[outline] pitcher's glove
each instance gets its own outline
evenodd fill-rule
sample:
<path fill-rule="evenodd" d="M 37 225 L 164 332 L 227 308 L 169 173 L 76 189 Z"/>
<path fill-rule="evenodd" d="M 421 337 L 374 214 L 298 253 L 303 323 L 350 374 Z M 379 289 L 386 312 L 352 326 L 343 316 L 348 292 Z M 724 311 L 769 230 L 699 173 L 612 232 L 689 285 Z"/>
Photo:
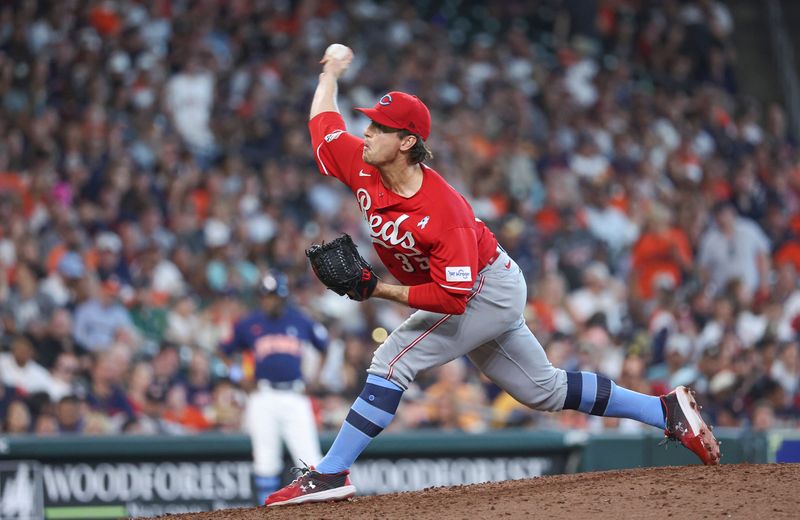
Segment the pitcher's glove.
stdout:
<path fill-rule="evenodd" d="M 372 295 L 378 280 L 370 264 L 364 260 L 358 252 L 357 247 L 347 233 L 329 243 L 314 244 L 304 252 L 309 259 L 314 272 L 321 282 L 339 295 L 347 295 L 351 300 L 362 301 L 367 299 Z"/>

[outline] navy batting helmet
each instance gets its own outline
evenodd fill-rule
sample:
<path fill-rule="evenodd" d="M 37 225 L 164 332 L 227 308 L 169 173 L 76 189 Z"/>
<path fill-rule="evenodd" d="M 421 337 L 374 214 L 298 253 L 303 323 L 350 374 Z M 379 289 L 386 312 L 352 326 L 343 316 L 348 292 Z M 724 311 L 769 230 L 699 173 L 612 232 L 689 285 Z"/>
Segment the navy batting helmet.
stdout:
<path fill-rule="evenodd" d="M 289 287 L 287 275 L 277 271 L 268 271 L 262 278 L 259 285 L 259 295 L 267 295 L 274 294 L 282 298 L 288 297 L 289 293 Z"/>

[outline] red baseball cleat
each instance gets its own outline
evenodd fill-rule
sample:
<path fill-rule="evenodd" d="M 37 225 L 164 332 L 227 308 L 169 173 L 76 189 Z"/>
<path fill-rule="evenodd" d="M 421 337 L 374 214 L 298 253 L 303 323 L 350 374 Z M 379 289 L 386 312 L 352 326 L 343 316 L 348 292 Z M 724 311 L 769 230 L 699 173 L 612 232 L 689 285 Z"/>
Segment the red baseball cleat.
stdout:
<path fill-rule="evenodd" d="M 349 477 L 349 470 L 334 474 L 322 474 L 309 467 L 299 468 L 303 473 L 290 484 L 270 495 L 265 502 L 265 506 L 277 506 L 317 502 L 339 501 L 348 499 L 355 495 L 357 489 L 351 483 Z"/>
<path fill-rule="evenodd" d="M 719 447 L 720 443 L 715 438 L 710 427 L 706 425 L 699 411 L 700 408 L 694 398 L 694 392 L 683 386 L 679 386 L 670 393 L 660 397 L 666 409 L 666 427 L 665 434 L 667 438 L 678 441 L 698 456 L 705 465 L 714 465 L 719 464 L 721 456 Z"/>

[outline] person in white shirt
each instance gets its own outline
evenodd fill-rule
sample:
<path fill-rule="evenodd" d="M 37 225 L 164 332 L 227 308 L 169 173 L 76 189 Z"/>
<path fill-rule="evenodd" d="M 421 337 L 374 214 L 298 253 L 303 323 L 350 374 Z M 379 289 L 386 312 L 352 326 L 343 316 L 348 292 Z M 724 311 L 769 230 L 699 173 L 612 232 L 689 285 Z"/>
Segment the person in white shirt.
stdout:
<path fill-rule="evenodd" d="M 620 291 L 614 287 L 607 266 L 600 262 L 592 262 L 586 269 L 584 273 L 584 286 L 570 293 L 567 299 L 567 305 L 573 317 L 582 325 L 596 314 L 603 312 L 607 329 L 611 334 L 617 334 L 621 329 L 624 300 Z"/>
<path fill-rule="evenodd" d="M 770 265 L 769 253 L 770 245 L 769 239 L 756 223 L 749 219 L 738 216 L 733 205 L 728 202 L 723 202 L 714 207 L 714 214 L 716 225 L 709 229 L 702 237 L 699 246 L 698 262 L 703 277 L 711 282 L 717 292 L 723 290 L 728 282 L 738 278 L 744 285 L 745 292 L 751 297 L 759 287 L 765 287 L 768 282 L 767 276 Z"/>
<path fill-rule="evenodd" d="M 48 392 L 52 381 L 50 374 L 44 367 L 33 361 L 34 351 L 33 344 L 27 336 L 17 335 L 11 341 L 10 352 L 0 353 L 0 378 L 5 385 L 22 389 L 27 393 Z"/>
<path fill-rule="evenodd" d="M 214 75 L 203 68 L 198 54 L 193 54 L 189 58 L 183 71 L 171 77 L 167 83 L 165 96 L 166 104 L 166 109 L 171 116 L 176 130 L 188 145 L 198 151 L 205 152 L 212 150 L 214 146 L 214 137 L 210 128 L 210 119 L 214 96 Z"/>
<path fill-rule="evenodd" d="M 589 203 L 586 208 L 587 227 L 592 234 L 607 245 L 613 257 L 621 254 L 633 244 L 639 236 L 639 226 L 633 221 L 621 210 L 610 203 L 610 187 L 601 184 L 597 185 L 593 184 L 588 188 Z"/>
<path fill-rule="evenodd" d="M 570 169 L 580 177 L 592 181 L 601 181 L 607 178 L 609 174 L 610 163 L 606 157 L 601 153 L 595 139 L 590 135 L 582 135 L 579 139 L 575 152 L 570 159 L 569 165 Z"/>
<path fill-rule="evenodd" d="M 200 319 L 197 309 L 198 306 L 194 296 L 187 293 L 185 293 L 173 299 L 173 303 L 170 308 L 167 318 L 167 328 L 165 334 L 165 339 L 179 345 L 189 345 L 193 346 L 197 344 L 196 340 L 200 327 Z"/>

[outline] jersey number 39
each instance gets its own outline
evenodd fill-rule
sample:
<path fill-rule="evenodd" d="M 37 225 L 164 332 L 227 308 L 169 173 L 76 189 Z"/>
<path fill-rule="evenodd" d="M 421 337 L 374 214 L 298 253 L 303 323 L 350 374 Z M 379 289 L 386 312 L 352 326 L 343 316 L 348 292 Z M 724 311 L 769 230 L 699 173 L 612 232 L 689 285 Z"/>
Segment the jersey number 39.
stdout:
<path fill-rule="evenodd" d="M 400 253 L 395 253 L 394 256 L 397 259 L 402 263 L 402 269 L 406 272 L 415 272 L 415 268 L 407 255 Z M 419 264 L 417 267 L 421 270 L 429 270 L 429 259 L 426 257 L 410 257 Z"/>

